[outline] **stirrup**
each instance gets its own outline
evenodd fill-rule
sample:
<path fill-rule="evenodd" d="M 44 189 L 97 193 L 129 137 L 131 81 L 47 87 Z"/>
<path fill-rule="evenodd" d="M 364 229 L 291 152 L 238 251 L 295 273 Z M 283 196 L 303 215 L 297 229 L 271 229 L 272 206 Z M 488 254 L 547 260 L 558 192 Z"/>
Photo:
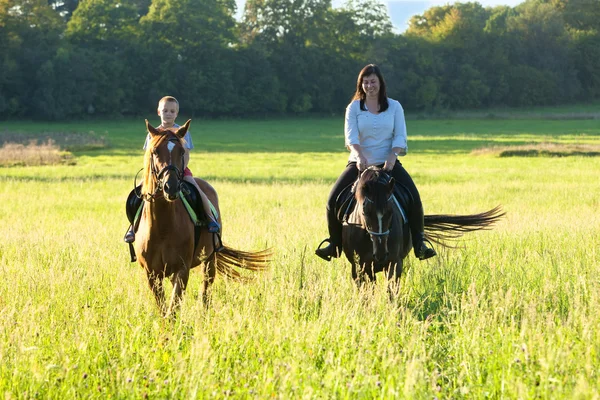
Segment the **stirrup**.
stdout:
<path fill-rule="evenodd" d="M 133 243 L 135 240 L 135 232 L 134 234 L 133 230 L 128 230 L 123 239 L 125 243 Z"/>
<path fill-rule="evenodd" d="M 316 249 L 315 254 L 326 261 L 331 261 L 332 257 L 333 257 L 331 253 L 330 247 L 334 247 L 334 251 L 336 251 L 334 246 L 331 241 L 330 238 L 328 238 L 324 240 L 318 245 L 317 251 Z M 326 242 L 329 243 L 327 247 L 323 248 L 320 247 Z"/>
<path fill-rule="evenodd" d="M 422 261 L 428 259 L 437 255 L 437 253 L 433 247 L 432 243 L 427 239 L 425 237 L 422 242 L 420 244 L 420 248 L 418 254 L 416 248 L 415 251 L 415 255 L 418 259 Z M 427 247 L 425 243 L 427 243 L 432 247 Z"/>

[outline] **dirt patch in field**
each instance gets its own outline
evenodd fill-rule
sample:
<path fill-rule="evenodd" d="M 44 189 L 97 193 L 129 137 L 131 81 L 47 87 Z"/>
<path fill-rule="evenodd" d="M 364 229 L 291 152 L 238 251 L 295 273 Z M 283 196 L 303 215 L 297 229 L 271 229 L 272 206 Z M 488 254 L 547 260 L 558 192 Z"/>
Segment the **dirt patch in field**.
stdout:
<path fill-rule="evenodd" d="M 87 133 L 59 132 L 46 132 L 38 134 L 5 131 L 0 133 L 0 167 L 33 166 L 63 164 L 74 165 L 76 162 L 72 152 L 95 150 L 108 147 L 108 143 L 104 136 L 98 135 L 94 131 Z"/>
<path fill-rule="evenodd" d="M 35 140 L 27 144 L 15 143 L 4 143 L 0 148 L 0 167 L 31 166 L 62 164 L 75 164 L 74 156 L 69 152 L 62 150 L 50 140 L 48 142 L 39 144 Z"/>
<path fill-rule="evenodd" d="M 73 152 L 80 151 L 84 151 L 100 149 L 108 147 L 108 141 L 104 136 L 96 134 L 93 130 L 87 133 L 67 132 L 45 132 L 37 134 L 33 134 L 18 132 L 5 131 L 0 133 L 0 146 L 8 143 L 29 145 L 33 142 L 39 144 L 47 143 L 51 141 L 54 145 L 65 151 Z"/>
<path fill-rule="evenodd" d="M 539 143 L 535 144 L 514 146 L 494 146 L 481 148 L 473 150 L 470 154 L 479 155 L 495 155 L 499 157 L 537 157 L 541 156 L 554 157 L 581 156 L 587 156 L 589 157 L 600 156 L 600 145 L 592 145 L 584 144 L 580 145 L 572 144 Z"/>

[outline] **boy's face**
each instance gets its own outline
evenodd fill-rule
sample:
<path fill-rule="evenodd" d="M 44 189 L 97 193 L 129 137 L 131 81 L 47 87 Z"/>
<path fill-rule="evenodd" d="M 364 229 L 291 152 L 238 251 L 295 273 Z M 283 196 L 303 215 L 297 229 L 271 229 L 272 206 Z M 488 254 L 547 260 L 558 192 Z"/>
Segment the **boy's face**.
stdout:
<path fill-rule="evenodd" d="M 167 101 L 160 104 L 157 111 L 159 116 L 160 116 L 162 125 L 166 127 L 170 127 L 173 126 L 174 122 L 178 115 L 179 107 L 177 103 L 171 101 Z"/>

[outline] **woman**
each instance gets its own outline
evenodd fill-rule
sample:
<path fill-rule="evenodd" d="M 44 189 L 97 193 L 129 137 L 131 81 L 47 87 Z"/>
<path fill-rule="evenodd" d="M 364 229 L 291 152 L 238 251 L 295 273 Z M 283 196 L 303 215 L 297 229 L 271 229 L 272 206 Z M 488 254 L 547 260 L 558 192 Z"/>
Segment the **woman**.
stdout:
<path fill-rule="evenodd" d="M 360 171 L 372 165 L 380 166 L 385 170 L 390 171 L 395 180 L 407 188 L 411 193 L 414 201 L 411 208 L 407 211 L 415 256 L 422 261 L 436 255 L 435 250 L 426 244 L 424 233 L 424 215 L 419 193 L 412 179 L 397 158 L 406 155 L 407 149 L 406 127 L 403 109 L 399 102 L 387 97 L 385 81 L 378 66 L 370 63 L 360 71 L 357 81 L 356 91 L 351 102 L 346 108 L 345 123 L 345 138 L 346 146 L 351 152 L 348 164 L 332 188 L 327 204 L 327 218 L 330 237 L 322 242 L 316 252 L 318 256 L 328 261 L 333 257 L 339 257 L 342 250 L 342 226 L 335 214 L 335 202 L 342 189 L 356 181 Z M 329 243 L 325 248 L 320 247 L 325 241 Z"/>

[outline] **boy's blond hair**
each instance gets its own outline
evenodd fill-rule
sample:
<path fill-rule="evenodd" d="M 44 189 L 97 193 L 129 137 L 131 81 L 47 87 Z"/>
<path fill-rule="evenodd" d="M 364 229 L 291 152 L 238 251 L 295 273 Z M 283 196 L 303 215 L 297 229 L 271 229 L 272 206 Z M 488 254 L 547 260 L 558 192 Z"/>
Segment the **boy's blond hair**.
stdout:
<path fill-rule="evenodd" d="M 171 96 L 163 96 L 165 97 L 161 98 L 158 104 L 158 108 L 159 107 L 163 104 L 169 102 L 173 102 L 177 104 L 177 105 L 179 109 L 179 103 L 177 99 L 175 97 Z"/>

